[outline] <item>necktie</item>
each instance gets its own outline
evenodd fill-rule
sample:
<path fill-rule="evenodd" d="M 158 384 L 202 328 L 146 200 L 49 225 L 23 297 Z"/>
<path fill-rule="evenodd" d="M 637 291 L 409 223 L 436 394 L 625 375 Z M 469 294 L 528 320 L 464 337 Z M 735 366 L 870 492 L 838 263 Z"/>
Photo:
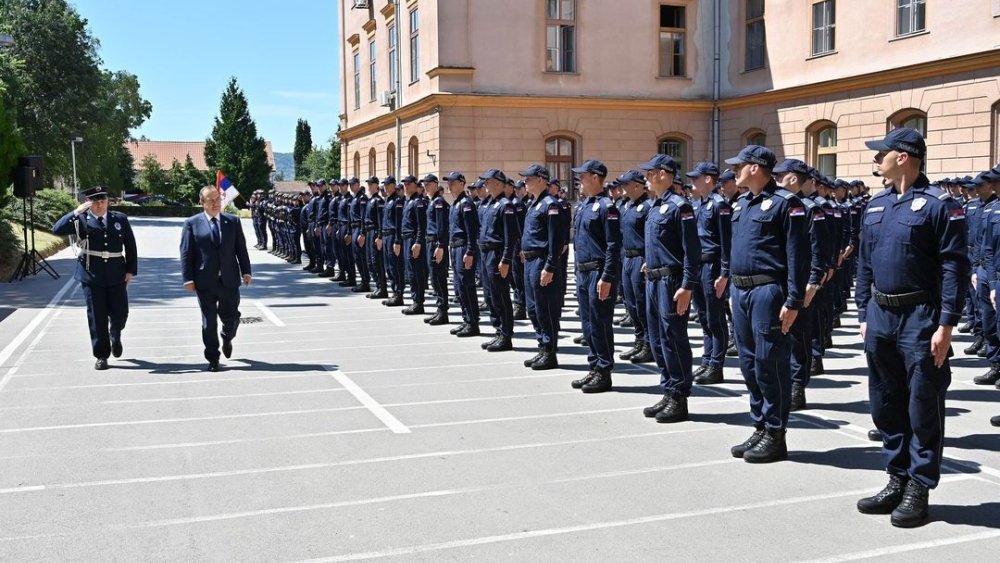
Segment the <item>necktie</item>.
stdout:
<path fill-rule="evenodd" d="M 97 218 L 99 226 L 99 227 L 103 229 L 105 225 L 104 224 L 104 219 L 103 217 L 99 217 Z"/>
<path fill-rule="evenodd" d="M 221 245 L 221 236 L 220 232 L 217 218 L 213 217 L 211 220 L 211 225 L 213 241 L 216 245 Z"/>

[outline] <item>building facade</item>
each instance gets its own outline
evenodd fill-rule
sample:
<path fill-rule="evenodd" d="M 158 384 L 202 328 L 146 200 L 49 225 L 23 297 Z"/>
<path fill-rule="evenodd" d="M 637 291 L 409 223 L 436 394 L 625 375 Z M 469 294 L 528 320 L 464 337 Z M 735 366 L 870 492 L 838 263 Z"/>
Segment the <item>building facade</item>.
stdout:
<path fill-rule="evenodd" d="M 687 168 L 700 160 L 722 160 L 749 142 L 770 146 L 780 158 L 801 158 L 832 177 L 869 179 L 872 156 L 862 141 L 882 136 L 889 128 L 905 125 L 924 131 L 928 142 L 927 172 L 932 178 L 971 174 L 1000 160 L 1000 0 L 511 0 L 339 0 L 342 98 L 340 138 L 345 175 L 427 174 L 459 170 L 471 175 L 495 166 L 511 172 L 542 161 L 565 183 L 570 179 L 569 168 L 589 158 L 604 160 L 612 174 L 622 173 L 656 152 L 670 153 Z"/>

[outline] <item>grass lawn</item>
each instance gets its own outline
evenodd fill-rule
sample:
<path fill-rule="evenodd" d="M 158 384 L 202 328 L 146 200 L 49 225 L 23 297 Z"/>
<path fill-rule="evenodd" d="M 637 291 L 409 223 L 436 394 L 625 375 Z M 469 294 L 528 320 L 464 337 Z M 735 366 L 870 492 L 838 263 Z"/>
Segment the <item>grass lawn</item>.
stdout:
<path fill-rule="evenodd" d="M 44 229 L 36 229 L 34 236 L 36 250 L 46 259 L 68 246 L 68 242 L 66 237 L 59 237 Z M 15 263 L 0 263 L 0 280 L 6 280 L 11 274 L 21 256 L 23 249 L 22 224 L 18 222 L 10 222 L 17 236 L 17 244 L 18 252 L 14 259 Z M 30 240 L 30 230 L 28 234 Z"/>

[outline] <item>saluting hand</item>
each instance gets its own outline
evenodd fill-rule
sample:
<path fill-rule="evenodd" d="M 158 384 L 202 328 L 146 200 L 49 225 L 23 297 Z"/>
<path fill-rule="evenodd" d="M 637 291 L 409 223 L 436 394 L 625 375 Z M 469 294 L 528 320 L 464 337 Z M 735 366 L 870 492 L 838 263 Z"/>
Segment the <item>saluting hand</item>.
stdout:
<path fill-rule="evenodd" d="M 81 204 L 75 209 L 74 214 L 79 216 L 91 208 L 92 204 L 92 200 L 87 200 Z"/>
<path fill-rule="evenodd" d="M 779 319 L 781 322 L 781 328 L 782 334 L 788 334 L 798 315 L 798 310 L 790 309 L 786 307 L 782 307 L 779 315 Z"/>
<path fill-rule="evenodd" d="M 953 327 L 947 326 L 939 326 L 932 337 L 931 344 L 931 352 L 934 358 L 935 367 L 941 368 L 946 360 L 951 347 L 952 335 L 952 331 Z"/>

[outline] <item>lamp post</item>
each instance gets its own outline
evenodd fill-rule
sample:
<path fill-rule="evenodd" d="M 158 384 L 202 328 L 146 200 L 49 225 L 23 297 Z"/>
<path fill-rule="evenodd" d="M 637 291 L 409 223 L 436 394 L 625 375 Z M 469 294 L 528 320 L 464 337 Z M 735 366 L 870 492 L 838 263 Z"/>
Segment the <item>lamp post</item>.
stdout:
<path fill-rule="evenodd" d="M 76 143 L 83 143 L 83 137 L 76 136 L 70 140 L 71 146 L 71 153 L 72 163 L 73 177 L 74 199 L 78 199 L 78 194 L 77 171 L 76 167 L 75 146 Z"/>

